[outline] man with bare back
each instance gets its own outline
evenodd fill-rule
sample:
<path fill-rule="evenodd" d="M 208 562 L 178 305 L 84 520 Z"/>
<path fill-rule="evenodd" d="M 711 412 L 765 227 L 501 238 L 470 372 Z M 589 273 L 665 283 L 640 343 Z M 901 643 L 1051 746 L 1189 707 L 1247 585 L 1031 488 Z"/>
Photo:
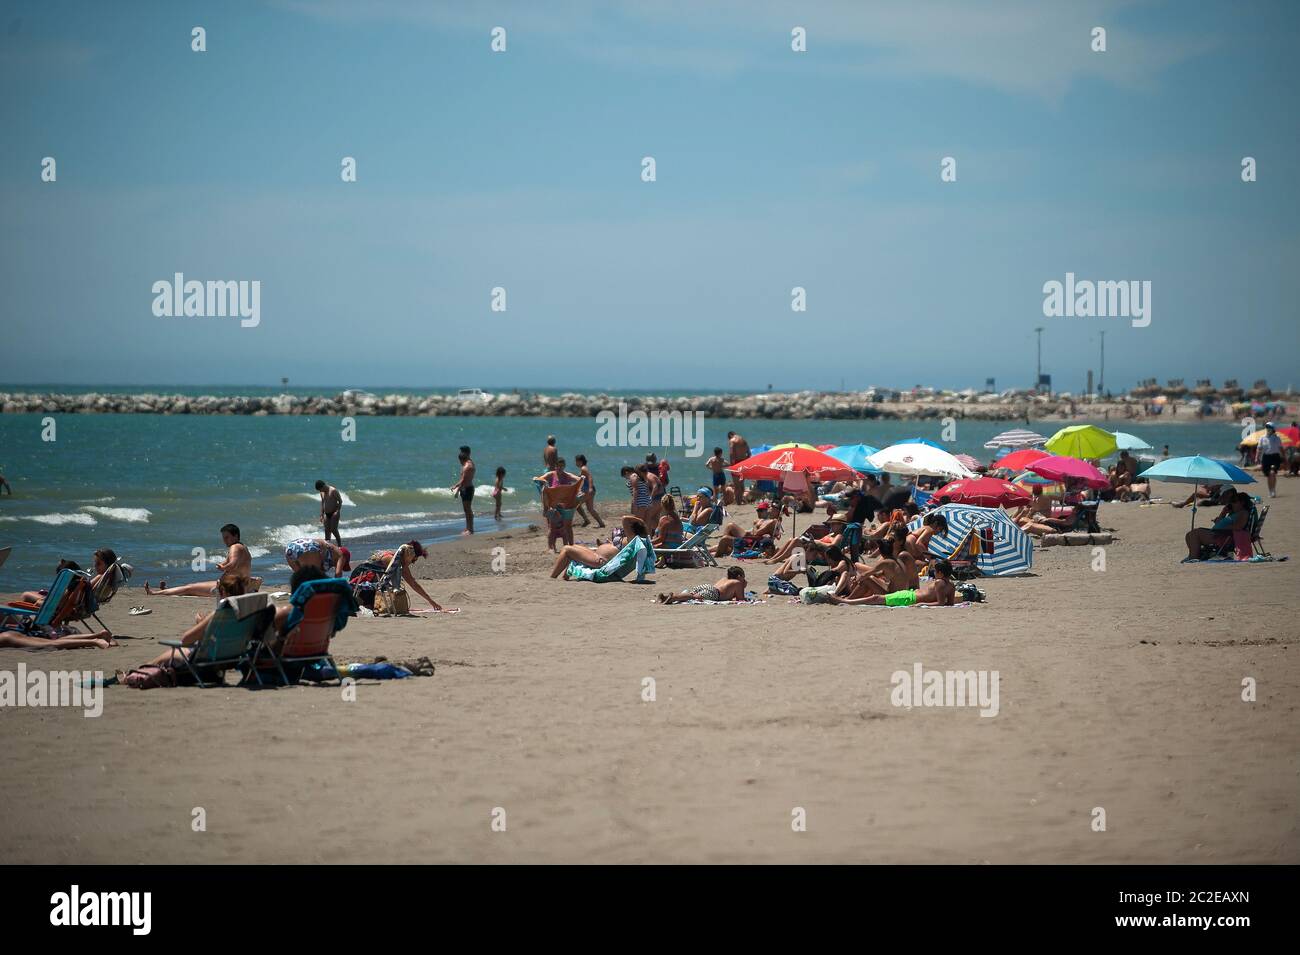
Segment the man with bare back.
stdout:
<path fill-rule="evenodd" d="M 224 544 L 229 548 L 225 561 L 218 561 L 215 566 L 222 575 L 231 575 L 251 581 L 246 590 L 250 592 L 255 591 L 261 586 L 262 579 L 251 575 L 251 554 L 246 546 L 240 541 L 240 529 L 232 523 L 222 526 L 220 533 Z M 212 596 L 216 594 L 218 581 L 214 580 L 167 588 L 165 582 L 160 582 L 160 589 L 152 589 L 146 580 L 145 589 L 146 595 L 193 596 Z"/>
<path fill-rule="evenodd" d="M 730 463 L 733 467 L 750 456 L 750 449 L 745 439 L 736 432 L 727 432 Z M 734 502 L 738 505 L 743 499 L 744 483 L 742 479 L 733 475 L 732 479 Z"/>
<path fill-rule="evenodd" d="M 323 533 L 324 538 L 327 542 L 332 535 L 339 546 L 343 545 L 338 530 L 341 508 L 343 504 L 341 492 L 335 487 L 322 480 L 316 480 L 315 489 L 319 492 L 321 501 L 321 513 L 320 522 L 324 528 Z"/>

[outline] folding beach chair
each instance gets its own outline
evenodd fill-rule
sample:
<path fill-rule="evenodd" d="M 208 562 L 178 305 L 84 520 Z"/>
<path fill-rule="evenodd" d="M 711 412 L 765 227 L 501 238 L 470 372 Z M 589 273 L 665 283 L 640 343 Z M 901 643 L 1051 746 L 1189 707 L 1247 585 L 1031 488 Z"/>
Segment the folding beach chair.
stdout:
<path fill-rule="evenodd" d="M 278 650 L 266 638 L 255 645 L 249 664 L 249 673 L 258 684 L 262 685 L 262 671 L 274 667 L 284 686 L 297 682 L 304 667 L 315 662 L 326 662 L 341 685 L 342 678 L 330 654 L 330 643 L 336 632 L 344 627 L 348 618 L 356 615 L 359 608 L 347 580 L 342 578 L 327 578 L 303 583 L 291 597 L 291 609 L 283 630 L 283 640 Z M 289 671 L 294 671 L 292 680 Z"/>
<path fill-rule="evenodd" d="M 1271 557 L 1270 553 L 1266 550 L 1262 542 L 1262 529 L 1270 509 L 1270 505 L 1264 505 L 1262 509 L 1256 511 L 1252 510 L 1252 520 L 1249 528 L 1253 555 L 1261 557 Z"/>
<path fill-rule="evenodd" d="M 227 670 L 237 667 L 249 659 L 250 644 L 256 643 L 273 618 L 274 610 L 268 606 L 268 596 L 262 592 L 221 599 L 202 635 L 187 654 L 178 652 L 184 646 L 180 640 L 162 640 L 161 644 L 173 650 L 168 662 L 175 670 L 178 660 L 182 661 L 198 686 L 205 688 L 223 683 L 221 679 L 206 684 L 199 671 L 205 671 L 222 677 Z"/>
<path fill-rule="evenodd" d="M 82 571 L 65 569 L 58 572 L 40 607 L 9 605 L 0 608 L 0 618 L 9 617 L 16 628 L 25 633 L 29 633 L 59 627 L 73 615 L 89 588 L 90 575 Z"/>
<path fill-rule="evenodd" d="M 719 566 L 708 548 L 708 538 L 718 530 L 718 525 L 710 523 L 698 528 L 677 548 L 668 548 L 660 547 L 655 550 L 657 557 L 670 558 L 674 556 L 690 556 L 697 567 L 708 566 Z M 665 561 L 665 567 L 670 565 Z"/>
<path fill-rule="evenodd" d="M 90 626 L 86 622 L 87 618 L 93 618 L 104 631 L 110 630 L 97 615 L 97 611 L 110 601 L 133 572 L 133 568 L 119 560 L 106 570 L 97 586 L 87 587 L 83 596 L 72 608 L 68 617 L 68 622 L 78 622 L 86 626 L 87 632 L 92 632 Z"/>

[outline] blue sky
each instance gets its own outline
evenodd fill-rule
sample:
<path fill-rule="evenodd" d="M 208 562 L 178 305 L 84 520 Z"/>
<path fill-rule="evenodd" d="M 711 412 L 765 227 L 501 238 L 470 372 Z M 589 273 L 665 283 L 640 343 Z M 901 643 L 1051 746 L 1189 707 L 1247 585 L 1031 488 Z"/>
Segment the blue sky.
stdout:
<path fill-rule="evenodd" d="M 411 0 L 105 4 L 18 0 L 0 12 L 0 204 L 1 382 L 306 384 L 348 386 L 794 389 L 811 387 L 1030 385 L 1034 369 L 1034 327 L 1044 325 L 1044 367 L 1059 389 L 1080 391 L 1107 330 L 1106 382 L 1117 389 L 1146 376 L 1268 378 L 1275 388 L 1294 384 L 1300 338 L 1296 99 L 1300 4 L 1115 2 L 667 2 L 441 3 Z M 1152 281 L 1152 324 L 1134 329 L 1126 319 L 1043 318 L 1043 284 L 1070 271 L 1084 279 Z M 188 278 L 261 281 L 261 325 L 242 329 L 234 319 L 155 317 L 151 285 L 180 271 Z M 790 51 L 791 27 L 808 29 L 808 53 Z M 341 157 L 357 158 L 358 182 L 340 181 Z M 808 312 L 790 311 L 791 287 L 807 288 Z M 1256 157 L 1259 181 L 1241 182 L 1241 157 Z M 957 159 L 957 182 L 940 182 L 941 157 Z M 492 27 L 507 28 L 507 52 L 489 50 Z M 190 51 L 192 27 L 207 29 L 207 53 Z M 507 312 L 489 310 L 492 287 L 507 289 Z M 1107 52 L 1091 52 L 1092 27 L 1107 28 Z M 57 183 L 40 182 L 44 156 L 57 159 Z M 658 181 L 641 182 L 641 158 L 656 158 Z"/>

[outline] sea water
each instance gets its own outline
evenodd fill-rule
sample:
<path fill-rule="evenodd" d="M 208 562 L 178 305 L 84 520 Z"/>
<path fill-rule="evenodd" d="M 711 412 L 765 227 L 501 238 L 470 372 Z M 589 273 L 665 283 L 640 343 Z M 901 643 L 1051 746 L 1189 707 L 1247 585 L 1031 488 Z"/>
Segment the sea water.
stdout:
<path fill-rule="evenodd" d="M 671 462 L 670 482 L 688 491 L 709 482 L 707 458 L 733 429 L 755 446 L 793 441 L 815 444 L 867 444 L 879 447 L 918 436 L 942 443 L 940 422 L 704 419 L 704 455 L 687 459 L 681 447 L 600 447 L 595 418 L 356 417 L 354 441 L 345 441 L 341 418 L 316 416 L 60 415 L 51 442 L 40 415 L 0 415 L 0 470 L 14 487 L 14 496 L 0 496 L 0 547 L 12 545 L 13 553 L 0 572 L 0 592 L 47 585 L 61 557 L 89 567 L 94 549 L 107 546 L 136 568 L 135 583 L 161 578 L 178 582 L 214 577 L 213 569 L 193 570 L 196 547 L 213 562 L 225 556 L 218 529 L 227 522 L 238 524 L 253 555 L 256 574 L 287 574 L 282 547 L 293 538 L 320 535 L 317 478 L 338 486 L 345 496 L 340 531 L 355 560 L 413 538 L 435 543 L 457 537 L 464 526 L 461 506 L 448 489 L 458 478 L 458 446 L 470 444 L 477 467 L 476 530 L 487 531 L 541 522 L 538 492 L 530 479 L 541 472 L 545 437 L 554 434 L 572 472 L 578 452 L 587 454 L 604 515 L 624 514 L 629 496 L 619 467 L 640 463 L 651 450 Z M 1157 420 L 1098 423 L 1134 433 L 1154 446 L 1156 456 L 1166 443 L 1174 456 L 1199 453 L 1233 459 L 1240 428 L 1230 422 L 1167 423 Z M 944 446 L 987 462 L 986 439 L 1025 422 L 956 421 L 956 438 Z M 507 468 L 501 522 L 494 521 L 490 491 L 498 465 Z M 1036 421 L 1030 427 L 1049 435 L 1062 424 Z"/>

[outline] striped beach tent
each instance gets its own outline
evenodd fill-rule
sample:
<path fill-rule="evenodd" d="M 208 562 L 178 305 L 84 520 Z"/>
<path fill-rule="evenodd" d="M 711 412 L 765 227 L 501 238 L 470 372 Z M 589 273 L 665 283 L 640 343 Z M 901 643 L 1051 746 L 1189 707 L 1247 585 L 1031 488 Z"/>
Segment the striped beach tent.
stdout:
<path fill-rule="evenodd" d="M 1006 512 L 999 508 L 988 508 L 958 504 L 945 504 L 930 513 L 942 514 L 948 522 L 947 534 L 932 537 L 929 546 L 930 553 L 939 557 L 948 557 L 974 533 L 981 541 L 978 554 L 974 558 L 977 569 L 986 576 L 1003 576 L 1025 573 L 1032 568 L 1032 542 L 1028 535 L 1010 519 Z M 908 524 L 909 530 L 921 528 L 922 519 L 918 517 Z"/>
<path fill-rule="evenodd" d="M 988 449 L 1008 448 L 1041 447 L 1048 439 L 1043 435 L 1024 429 L 1014 429 L 998 434 L 983 446 Z"/>

